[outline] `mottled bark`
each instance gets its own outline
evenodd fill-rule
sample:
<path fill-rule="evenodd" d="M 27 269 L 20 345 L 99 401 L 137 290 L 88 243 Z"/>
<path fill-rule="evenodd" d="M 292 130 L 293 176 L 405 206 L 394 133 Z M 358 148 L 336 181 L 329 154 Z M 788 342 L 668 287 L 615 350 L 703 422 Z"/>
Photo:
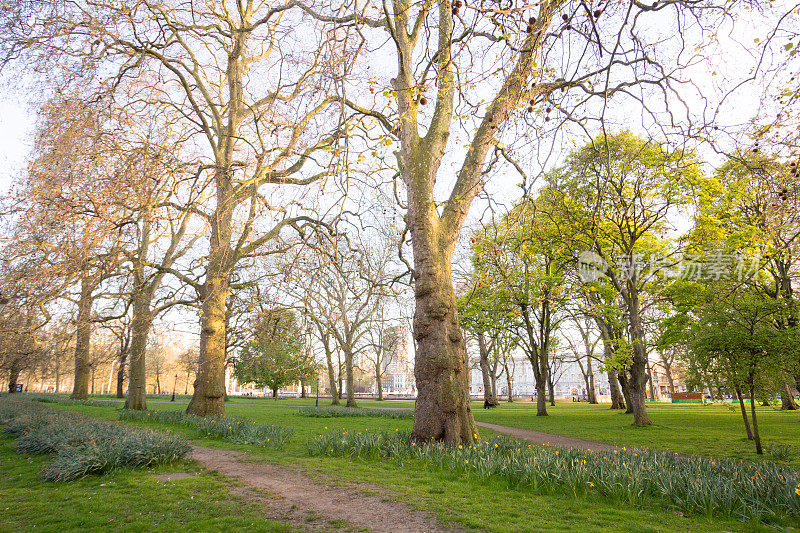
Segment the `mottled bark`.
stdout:
<path fill-rule="evenodd" d="M 442 160 L 448 147 L 450 127 L 453 122 L 456 85 L 452 55 L 454 25 L 451 2 L 439 2 L 434 50 L 423 63 L 434 61 L 436 72 L 436 100 L 424 137 L 420 136 L 418 115 L 422 101 L 418 96 L 419 85 L 415 77 L 415 52 L 420 46 L 419 37 L 426 32 L 407 32 L 409 12 L 406 8 L 395 13 L 395 25 L 403 30 L 393 32 L 393 42 L 397 49 L 397 69 L 391 83 L 397 95 L 399 148 L 397 155 L 400 173 L 406 187 L 407 199 L 406 227 L 410 231 L 413 255 L 415 301 L 414 334 L 416 340 L 415 373 L 418 394 L 412 436 L 418 440 L 438 439 L 453 444 L 474 442 L 476 433 L 470 406 L 465 342 L 458 320 L 451 270 L 453 250 L 473 199 L 483 189 L 482 179 L 488 154 L 494 146 L 497 130 L 523 101 L 532 96 L 528 84 L 545 29 L 558 9 L 558 2 L 542 5 L 533 31 L 498 91 L 487 107 L 467 150 L 447 200 L 439 211 L 434 191 Z"/>
<path fill-rule="evenodd" d="M 209 415 L 224 416 L 226 341 L 226 305 L 230 290 L 227 271 L 221 272 L 210 269 L 204 288 L 205 296 L 202 307 L 199 365 L 194 384 L 194 392 L 187 409 L 187 413 L 203 416 Z"/>
<path fill-rule="evenodd" d="M 470 405 L 468 385 L 465 342 L 459 324 L 451 274 L 452 249 L 441 249 L 435 227 L 417 216 L 412 226 L 415 273 L 415 288 L 416 305 L 413 330 L 417 343 L 414 371 L 418 390 L 412 436 L 419 441 L 440 440 L 450 443 L 473 443 L 476 432 Z"/>
<path fill-rule="evenodd" d="M 783 391 L 781 393 L 781 410 L 797 410 L 798 406 L 794 398 L 793 392 L 790 384 L 786 382 L 783 387 Z"/>
<path fill-rule="evenodd" d="M 627 287 L 626 302 L 631 330 L 633 358 L 630 368 L 630 400 L 634 417 L 634 426 L 646 426 L 653 425 L 648 415 L 645 402 L 646 394 L 646 386 L 648 375 L 646 368 L 648 363 L 644 331 L 641 321 L 638 291 L 636 276 L 631 276 L 626 282 Z"/>
<path fill-rule="evenodd" d="M 83 400 L 88 399 L 91 368 L 90 352 L 91 346 L 91 312 L 93 301 L 92 284 L 89 278 L 84 275 L 81 280 L 80 294 L 78 305 L 75 352 L 75 368 L 73 390 L 70 399 Z"/>
<path fill-rule="evenodd" d="M 611 409 L 625 409 L 626 407 L 622 393 L 620 390 L 619 381 L 617 375 L 614 371 L 609 369 L 607 373 L 609 383 L 611 402 Z"/>
<path fill-rule="evenodd" d="M 124 409 L 137 410 L 146 410 L 146 350 L 149 332 L 152 320 L 149 292 L 135 289 L 133 297 L 129 373 L 129 385 Z"/>
<path fill-rule="evenodd" d="M 208 263 L 206 269 L 206 279 L 201 290 L 202 306 L 199 362 L 194 385 L 194 392 L 187 409 L 187 413 L 202 416 L 208 415 L 223 416 L 225 411 L 224 405 L 226 392 L 225 381 L 227 310 L 227 301 L 230 294 L 230 283 L 229 279 L 234 252 L 230 247 L 232 235 L 232 210 L 234 202 L 229 164 L 215 171 L 217 207 L 212 218 Z M 231 83 L 240 78 L 239 65 L 231 58 L 228 72 Z M 233 140 L 231 139 L 226 154 L 222 159 L 227 162 L 232 161 Z M 231 101 L 241 91 L 241 87 L 232 87 Z M 235 116 L 238 106 L 233 104 L 229 113 Z M 232 122 L 229 126 L 229 131 L 235 131 L 235 126 Z M 231 117 L 230 121 L 235 121 L 236 117 Z"/>

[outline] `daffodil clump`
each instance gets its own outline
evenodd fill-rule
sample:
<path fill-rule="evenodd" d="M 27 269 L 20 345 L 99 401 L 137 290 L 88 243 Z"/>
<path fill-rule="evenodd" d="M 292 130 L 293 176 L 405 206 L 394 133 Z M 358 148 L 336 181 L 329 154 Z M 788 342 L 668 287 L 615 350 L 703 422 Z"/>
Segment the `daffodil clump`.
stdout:
<path fill-rule="evenodd" d="M 773 463 L 750 463 L 741 461 L 681 456 L 667 452 L 626 449 L 610 452 L 596 452 L 537 445 L 505 437 L 494 437 L 479 441 L 474 445 L 449 446 L 438 442 L 413 442 L 408 432 L 327 432 L 307 442 L 310 454 L 365 459 L 402 461 L 417 460 L 430 467 L 481 479 L 500 478 L 519 488 L 537 490 L 567 490 L 576 495 L 594 493 L 634 504 L 644 504 L 654 500 L 685 512 L 733 517 L 744 521 L 751 520 L 779 521 L 800 519 L 800 473 Z"/>
<path fill-rule="evenodd" d="M 120 467 L 147 467 L 174 462 L 185 456 L 191 448 L 185 441 L 177 436 L 91 418 L 71 411 L 58 411 L 44 405 L 20 398 L 2 397 L 0 401 L 0 424 L 5 432 L 17 436 L 17 452 L 29 454 L 55 453 L 55 459 L 43 468 L 42 477 L 47 481 L 69 481 L 91 474 L 103 474 Z"/>
<path fill-rule="evenodd" d="M 310 417 L 321 418 L 356 417 L 380 417 L 396 419 L 400 419 L 413 418 L 414 414 L 412 410 L 408 409 L 389 409 L 359 408 L 336 406 L 328 406 L 324 407 L 312 407 L 302 408 L 297 412 L 301 415 Z"/>
<path fill-rule="evenodd" d="M 197 429 L 202 436 L 221 438 L 233 442 L 277 449 L 282 449 L 292 433 L 291 429 L 280 426 L 270 425 L 259 425 L 248 419 L 232 417 L 207 417 L 191 415 L 181 411 L 143 411 L 123 410 L 118 417 L 122 420 L 149 420 L 163 423 L 185 425 Z"/>

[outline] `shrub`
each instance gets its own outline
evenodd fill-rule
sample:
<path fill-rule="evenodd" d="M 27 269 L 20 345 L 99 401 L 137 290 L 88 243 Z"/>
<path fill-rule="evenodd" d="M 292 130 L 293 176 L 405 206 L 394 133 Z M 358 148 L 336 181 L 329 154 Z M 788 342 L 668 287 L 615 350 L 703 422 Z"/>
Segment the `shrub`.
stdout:
<path fill-rule="evenodd" d="M 213 436 L 234 442 L 278 449 L 282 449 L 292 433 L 291 429 L 273 425 L 258 425 L 249 419 L 232 417 L 204 417 L 187 414 L 182 411 L 144 411 L 122 410 L 119 416 L 121 420 L 147 420 L 170 424 L 181 424 L 197 429 L 204 436 Z"/>
<path fill-rule="evenodd" d="M 4 431 L 18 437 L 16 449 L 18 453 L 37 454 L 56 453 L 54 460 L 43 468 L 42 475 L 46 481 L 69 481 L 92 473 L 103 474 L 120 467 L 146 467 L 174 462 L 189 453 L 190 447 L 184 440 L 176 436 L 95 419 L 71 411 L 57 411 L 38 403 L 16 398 L 1 398 L 0 403 L 0 423 Z"/>
<path fill-rule="evenodd" d="M 403 461 L 414 459 L 432 467 L 482 479 L 493 477 L 506 480 L 510 485 L 530 488 L 537 490 L 565 489 L 575 494 L 599 493 L 608 497 L 636 504 L 644 504 L 654 500 L 690 513 L 726 515 L 740 519 L 777 520 L 787 517 L 793 520 L 800 518 L 800 473 L 772 463 L 751 463 L 729 460 L 720 461 L 702 457 L 685 457 L 661 451 L 626 450 L 611 452 L 595 452 L 534 445 L 506 437 L 496 437 L 479 441 L 478 445 L 451 447 L 436 442 L 418 443 L 412 441 L 409 433 L 329 432 L 309 440 L 307 447 L 312 455 Z"/>
<path fill-rule="evenodd" d="M 412 410 L 399 410 L 364 408 L 359 408 L 335 406 L 330 406 L 326 407 L 309 407 L 300 409 L 299 414 L 304 416 L 320 418 L 353 417 L 381 417 L 397 419 L 413 418 L 414 414 Z"/>

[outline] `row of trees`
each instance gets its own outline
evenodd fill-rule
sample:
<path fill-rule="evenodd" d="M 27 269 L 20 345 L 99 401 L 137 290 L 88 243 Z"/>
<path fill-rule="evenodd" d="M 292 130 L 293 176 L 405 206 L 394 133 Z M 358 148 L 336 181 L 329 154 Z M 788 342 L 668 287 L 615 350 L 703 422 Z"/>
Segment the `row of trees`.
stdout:
<path fill-rule="evenodd" d="M 771 155 L 752 151 L 731 156 L 712 176 L 706 176 L 695 154 L 623 132 L 599 138 L 569 156 L 564 165 L 547 174 L 545 184 L 534 197 L 524 197 L 506 214 L 475 232 L 471 240 L 473 271 L 460 301 L 463 324 L 477 337 L 486 392 L 490 390 L 489 354 L 504 342 L 520 348 L 531 362 L 536 382 L 539 415 L 546 415 L 546 391 L 553 364 L 553 345 L 576 330 L 581 340 L 570 348 L 590 366 L 598 337 L 603 344 L 603 365 L 611 385 L 612 408 L 627 407 L 637 425 L 650 425 L 645 406 L 647 380 L 651 379 L 651 353 L 658 353 L 669 380 L 675 358 L 690 371 L 690 381 L 700 390 L 720 391 L 720 387 L 752 401 L 781 392 L 784 409 L 796 409 L 793 398 L 800 371 L 796 339 L 798 331 L 796 287 L 800 249 L 800 209 L 796 158 L 783 162 Z M 694 221 L 689 231 L 677 232 L 676 223 Z M 757 427 L 753 409 L 752 426 Z"/>
<path fill-rule="evenodd" d="M 225 367 L 235 349 L 247 345 L 264 321 L 252 306 L 253 296 L 270 302 L 267 308 L 293 308 L 314 325 L 321 343 L 334 339 L 348 362 L 365 342 L 364 323 L 393 305 L 379 303 L 401 283 L 413 282 L 417 401 L 413 437 L 470 443 L 476 434 L 469 403 L 465 340 L 459 320 L 451 267 L 460 234 L 472 205 L 508 172 L 522 173 L 525 199 L 508 217 L 526 218 L 537 212 L 529 168 L 549 169 L 552 146 L 573 135 L 604 131 L 611 117 L 636 110 L 647 124 L 687 138 L 716 137 L 709 119 L 701 112 L 673 110 L 699 95 L 680 92 L 688 71 L 707 63 L 705 28 L 736 23 L 739 12 L 752 15 L 749 4 L 677 1 L 648 4 L 549 0 L 534 5 L 440 1 L 342 2 L 228 0 L 217 5 L 162 0 L 151 2 L 57 0 L 15 3 L 0 13 L 0 43 L 4 73 L 37 81 L 46 97 L 32 166 L 5 203 L 12 237 L 5 249 L 3 296 L 63 314 L 69 300 L 75 306 L 75 398 L 87 396 L 92 326 L 131 317 L 128 408 L 145 409 L 145 351 L 150 325 L 163 313 L 192 309 L 199 321 L 200 353 L 190 413 L 217 415 L 224 413 Z M 614 254 L 638 251 L 652 227 L 666 228 L 665 212 L 683 197 L 681 173 L 698 164 L 682 151 L 656 149 L 652 150 L 640 183 L 655 194 L 645 205 L 627 204 L 622 193 L 570 172 L 548 180 L 551 206 L 582 232 L 582 247 L 608 261 Z M 624 278 L 607 268 L 608 282 L 586 296 L 614 351 L 630 352 L 629 399 L 637 423 L 648 424 L 643 395 L 647 359 L 641 300 L 643 277 Z M 567 293 L 554 279 L 525 288 L 526 300 L 512 311 L 524 324 L 524 344 L 539 376 L 545 378 L 550 331 L 559 324 L 554 305 Z M 791 59 L 780 41 L 795 17 L 768 6 L 757 11 L 776 29 L 764 43 L 755 78 L 760 81 Z M 571 233 L 551 233 L 546 217 L 538 217 L 535 230 L 509 243 L 524 274 L 528 241 L 549 233 L 554 246 L 548 276 L 563 276 L 559 248 L 573 249 Z M 578 152 L 564 170 L 588 164 L 600 178 L 613 149 Z M 381 240 L 381 254 L 359 253 L 379 212 L 391 238 Z M 614 228 L 630 214 L 640 226 Z M 595 211 L 572 205 L 588 198 Z M 653 24 L 669 26 L 667 39 Z M 630 331 L 620 333 L 621 313 Z M 382 267 L 390 250 L 393 268 Z"/>

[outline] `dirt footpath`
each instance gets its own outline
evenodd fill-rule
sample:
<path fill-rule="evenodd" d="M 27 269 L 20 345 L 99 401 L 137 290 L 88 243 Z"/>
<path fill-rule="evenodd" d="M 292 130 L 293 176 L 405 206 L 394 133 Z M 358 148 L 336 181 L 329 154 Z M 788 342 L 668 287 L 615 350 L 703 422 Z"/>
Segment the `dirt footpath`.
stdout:
<path fill-rule="evenodd" d="M 242 486 L 231 488 L 231 492 L 262 505 L 270 519 L 289 521 L 295 526 L 313 531 L 331 531 L 366 530 L 376 532 L 436 532 L 455 531 L 439 524 L 435 518 L 423 512 L 414 510 L 402 503 L 385 500 L 379 495 L 364 492 L 379 492 L 379 488 L 365 484 L 347 484 L 335 487 L 323 484 L 294 469 L 275 465 L 247 462 L 246 454 L 242 452 L 194 446 L 191 457 L 206 468 L 240 481 Z"/>

